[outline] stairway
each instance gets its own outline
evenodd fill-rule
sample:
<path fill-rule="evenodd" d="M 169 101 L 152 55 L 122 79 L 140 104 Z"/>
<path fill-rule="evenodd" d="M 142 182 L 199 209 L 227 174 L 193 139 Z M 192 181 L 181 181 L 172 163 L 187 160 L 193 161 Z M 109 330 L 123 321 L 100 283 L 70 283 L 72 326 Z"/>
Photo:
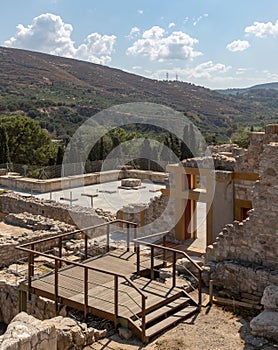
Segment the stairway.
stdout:
<path fill-rule="evenodd" d="M 166 299 L 162 302 L 160 302 L 148 309 L 146 309 L 145 324 L 145 337 L 142 327 L 142 315 L 138 314 L 136 319 L 136 316 L 129 320 L 129 327 L 136 335 L 141 337 L 141 338 L 144 343 L 148 343 L 152 338 L 160 333 L 165 330 L 175 325 L 179 322 L 188 318 L 200 311 L 198 306 L 189 295 L 182 291 L 170 297 Z"/>

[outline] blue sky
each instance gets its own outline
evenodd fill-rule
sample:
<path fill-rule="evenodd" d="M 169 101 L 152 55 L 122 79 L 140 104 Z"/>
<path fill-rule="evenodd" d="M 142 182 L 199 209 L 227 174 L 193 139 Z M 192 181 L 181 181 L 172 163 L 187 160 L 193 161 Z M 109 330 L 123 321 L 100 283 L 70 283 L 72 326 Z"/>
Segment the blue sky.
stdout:
<path fill-rule="evenodd" d="M 278 0 L 120 0 L 25 0 L 8 0 L 0 2 L 0 45 L 27 49 L 90 61 L 114 67 L 155 79 L 166 79 L 167 73 L 170 80 L 177 79 L 212 88 L 244 87 L 266 82 L 278 81 Z"/>

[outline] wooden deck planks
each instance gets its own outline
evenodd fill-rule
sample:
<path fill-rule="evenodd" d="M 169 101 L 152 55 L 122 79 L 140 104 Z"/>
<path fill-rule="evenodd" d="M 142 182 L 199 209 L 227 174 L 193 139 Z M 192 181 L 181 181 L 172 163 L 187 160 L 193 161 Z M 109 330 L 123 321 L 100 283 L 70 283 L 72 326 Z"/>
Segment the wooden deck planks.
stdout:
<path fill-rule="evenodd" d="M 167 298 L 179 293 L 181 289 L 175 288 L 169 288 L 162 284 L 156 281 L 152 281 L 147 278 L 142 277 L 133 279 L 133 275 L 136 270 L 136 254 L 132 252 L 126 252 L 119 250 L 115 250 L 96 258 L 91 258 L 83 264 L 108 271 L 122 274 L 132 279 L 133 283 L 148 296 L 146 303 L 146 308 L 149 308 L 158 303 L 162 302 Z M 89 286 L 88 295 L 88 306 L 112 315 L 114 314 L 114 276 L 96 271 L 89 270 L 88 275 Z M 68 300 L 78 305 L 79 310 L 84 303 L 84 271 L 81 267 L 69 266 L 58 271 L 58 296 Z M 119 308 L 118 310 L 119 316 L 128 318 L 141 312 L 142 296 L 122 278 L 118 278 L 118 292 Z M 32 281 L 32 287 L 36 288 L 37 294 L 41 291 L 46 291 L 52 294 L 54 300 L 54 271 L 38 278 Z M 155 260 L 155 264 L 160 265 L 161 261 Z"/>

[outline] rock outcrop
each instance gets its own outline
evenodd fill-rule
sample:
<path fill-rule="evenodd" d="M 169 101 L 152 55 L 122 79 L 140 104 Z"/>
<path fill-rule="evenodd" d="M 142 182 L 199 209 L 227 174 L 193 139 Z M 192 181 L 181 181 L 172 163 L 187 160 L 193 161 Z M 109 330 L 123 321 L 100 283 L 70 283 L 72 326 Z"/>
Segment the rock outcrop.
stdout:
<path fill-rule="evenodd" d="M 250 324 L 252 335 L 264 337 L 278 342 L 278 286 L 270 285 L 265 290 L 261 302 L 264 306 L 265 310 L 252 320 Z"/>

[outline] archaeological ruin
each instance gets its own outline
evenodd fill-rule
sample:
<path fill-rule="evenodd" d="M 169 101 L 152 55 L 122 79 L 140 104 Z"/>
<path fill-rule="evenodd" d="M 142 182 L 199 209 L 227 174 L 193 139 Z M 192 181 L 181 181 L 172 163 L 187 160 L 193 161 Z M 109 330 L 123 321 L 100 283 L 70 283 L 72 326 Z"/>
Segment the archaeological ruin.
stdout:
<path fill-rule="evenodd" d="M 278 317 L 278 220 L 278 125 L 267 125 L 264 132 L 252 132 L 250 145 L 247 151 L 233 144 L 210 146 L 211 156 L 187 159 L 180 164 L 168 164 L 166 173 L 136 170 L 127 168 L 102 174 L 95 173 L 58 179 L 42 180 L 28 179 L 21 175 L 1 171 L 0 176 L 0 255 L 0 322 L 8 326 L 6 333 L 0 337 L 0 349 L 18 349 L 18 344 L 32 344 L 32 349 L 68 349 L 68 338 L 81 348 L 106 335 L 105 331 L 95 329 L 84 322 L 90 314 L 106 319 L 117 328 L 125 328 L 146 342 L 163 330 L 198 311 L 204 302 L 204 291 L 210 288 L 212 301 L 229 305 L 229 301 L 256 311 L 258 315 L 251 323 L 252 333 L 277 341 Z M 122 181 L 119 187 L 127 187 L 126 192 L 139 191 L 144 187 L 144 180 L 158 184 L 150 200 L 144 203 L 129 203 L 114 211 L 66 204 L 12 192 L 11 188 L 20 192 L 46 193 L 66 188 L 116 181 Z M 22 329 L 22 325 L 29 330 L 11 342 L 11 333 L 17 329 Z M 75 321 L 71 316 L 78 311 L 84 317 L 83 321 Z M 159 287 L 162 293 L 155 298 L 150 294 Z"/>

